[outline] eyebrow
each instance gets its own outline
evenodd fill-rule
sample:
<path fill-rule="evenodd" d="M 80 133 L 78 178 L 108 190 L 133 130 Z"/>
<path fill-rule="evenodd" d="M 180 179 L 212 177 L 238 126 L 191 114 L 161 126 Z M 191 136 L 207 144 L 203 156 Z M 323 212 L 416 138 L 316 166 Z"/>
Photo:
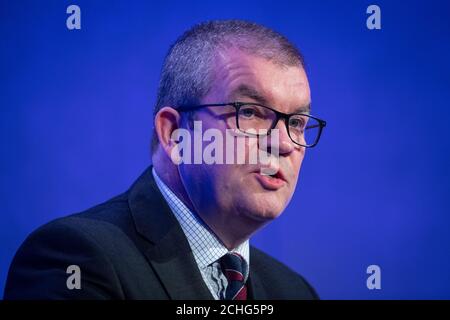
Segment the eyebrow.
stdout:
<path fill-rule="evenodd" d="M 256 101 L 257 103 L 268 106 L 268 100 L 256 89 L 252 87 L 245 84 L 240 84 L 236 89 L 231 92 L 229 96 L 233 98 L 237 96 L 242 96 L 250 98 Z M 310 103 L 305 106 L 300 107 L 295 110 L 294 113 L 303 113 L 310 114 L 311 110 L 311 105 Z"/>
<path fill-rule="evenodd" d="M 250 98 L 263 105 L 267 105 L 268 102 L 264 95 L 254 88 L 245 84 L 241 84 L 241 85 L 231 92 L 230 97 L 241 96 L 247 97 Z"/>
<path fill-rule="evenodd" d="M 294 113 L 303 113 L 310 114 L 311 112 L 311 105 L 310 103 L 305 106 L 297 108 Z"/>

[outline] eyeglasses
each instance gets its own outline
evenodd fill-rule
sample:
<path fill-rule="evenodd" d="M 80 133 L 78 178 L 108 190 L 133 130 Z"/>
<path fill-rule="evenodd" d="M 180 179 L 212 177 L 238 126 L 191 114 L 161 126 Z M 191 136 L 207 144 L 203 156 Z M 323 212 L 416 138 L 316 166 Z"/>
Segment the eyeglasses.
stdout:
<path fill-rule="evenodd" d="M 323 129 L 326 125 L 326 121 L 320 119 L 305 113 L 297 113 L 289 114 L 283 113 L 266 106 L 257 103 L 231 102 L 232 103 L 214 104 L 208 104 L 192 106 L 181 106 L 175 109 L 181 112 L 187 112 L 206 107 L 219 107 L 232 106 L 235 110 L 235 128 L 248 135 L 256 136 L 269 135 L 272 129 L 274 129 L 280 119 L 284 119 L 287 131 L 290 138 L 294 143 L 303 147 L 314 147 L 318 143 Z M 262 134 L 256 132 L 266 132 Z"/>

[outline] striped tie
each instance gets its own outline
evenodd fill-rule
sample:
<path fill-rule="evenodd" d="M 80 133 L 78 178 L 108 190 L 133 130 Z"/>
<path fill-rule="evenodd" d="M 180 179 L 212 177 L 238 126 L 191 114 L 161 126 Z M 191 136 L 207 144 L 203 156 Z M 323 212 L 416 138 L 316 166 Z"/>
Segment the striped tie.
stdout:
<path fill-rule="evenodd" d="M 225 300 L 247 300 L 247 290 L 245 282 L 245 276 L 247 272 L 247 264 L 243 257 L 238 254 L 233 252 L 234 253 L 228 253 L 221 258 L 220 262 L 223 274 L 224 274 L 228 281 L 228 283 L 225 294 Z"/>

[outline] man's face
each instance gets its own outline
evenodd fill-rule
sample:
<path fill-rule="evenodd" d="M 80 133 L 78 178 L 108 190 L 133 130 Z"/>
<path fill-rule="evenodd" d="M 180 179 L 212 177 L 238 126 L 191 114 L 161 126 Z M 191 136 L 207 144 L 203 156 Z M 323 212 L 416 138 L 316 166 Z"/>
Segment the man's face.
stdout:
<path fill-rule="evenodd" d="M 239 215 L 259 221 L 268 221 L 279 216 L 288 203 L 295 189 L 300 169 L 305 153 L 305 148 L 295 145 L 288 136 L 284 120 L 279 120 L 277 127 L 280 138 L 276 142 L 279 152 L 279 170 L 275 179 L 261 174 L 262 165 L 248 164 L 185 164 L 180 166 L 180 175 L 186 190 L 194 206 L 199 212 L 210 215 L 218 215 L 220 219 L 224 219 L 223 215 Z M 260 103 L 284 113 L 294 113 L 310 105 L 310 90 L 306 74 L 302 68 L 278 65 L 263 58 L 254 56 L 235 50 L 219 56 L 214 67 L 214 82 L 209 93 L 202 99 L 201 104 L 227 103 L 236 101 Z M 202 131 L 212 128 L 219 129 L 225 137 L 225 130 L 233 126 L 235 120 L 232 107 L 209 107 L 195 112 L 195 121 L 202 121 Z M 257 148 L 262 148 L 258 142 Z"/>

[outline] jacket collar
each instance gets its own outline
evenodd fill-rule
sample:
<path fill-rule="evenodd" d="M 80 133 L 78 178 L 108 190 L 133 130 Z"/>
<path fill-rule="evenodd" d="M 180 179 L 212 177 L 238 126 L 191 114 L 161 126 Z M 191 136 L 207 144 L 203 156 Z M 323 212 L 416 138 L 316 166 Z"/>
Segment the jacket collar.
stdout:
<path fill-rule="evenodd" d="M 213 298 L 204 282 L 196 263 L 187 240 L 178 222 L 160 193 L 152 175 L 150 165 L 131 187 L 128 193 L 128 202 L 137 232 L 147 241 L 143 248 L 144 253 L 160 279 L 170 298 L 175 300 L 184 299 L 190 300 L 197 299 L 201 300 Z"/>

